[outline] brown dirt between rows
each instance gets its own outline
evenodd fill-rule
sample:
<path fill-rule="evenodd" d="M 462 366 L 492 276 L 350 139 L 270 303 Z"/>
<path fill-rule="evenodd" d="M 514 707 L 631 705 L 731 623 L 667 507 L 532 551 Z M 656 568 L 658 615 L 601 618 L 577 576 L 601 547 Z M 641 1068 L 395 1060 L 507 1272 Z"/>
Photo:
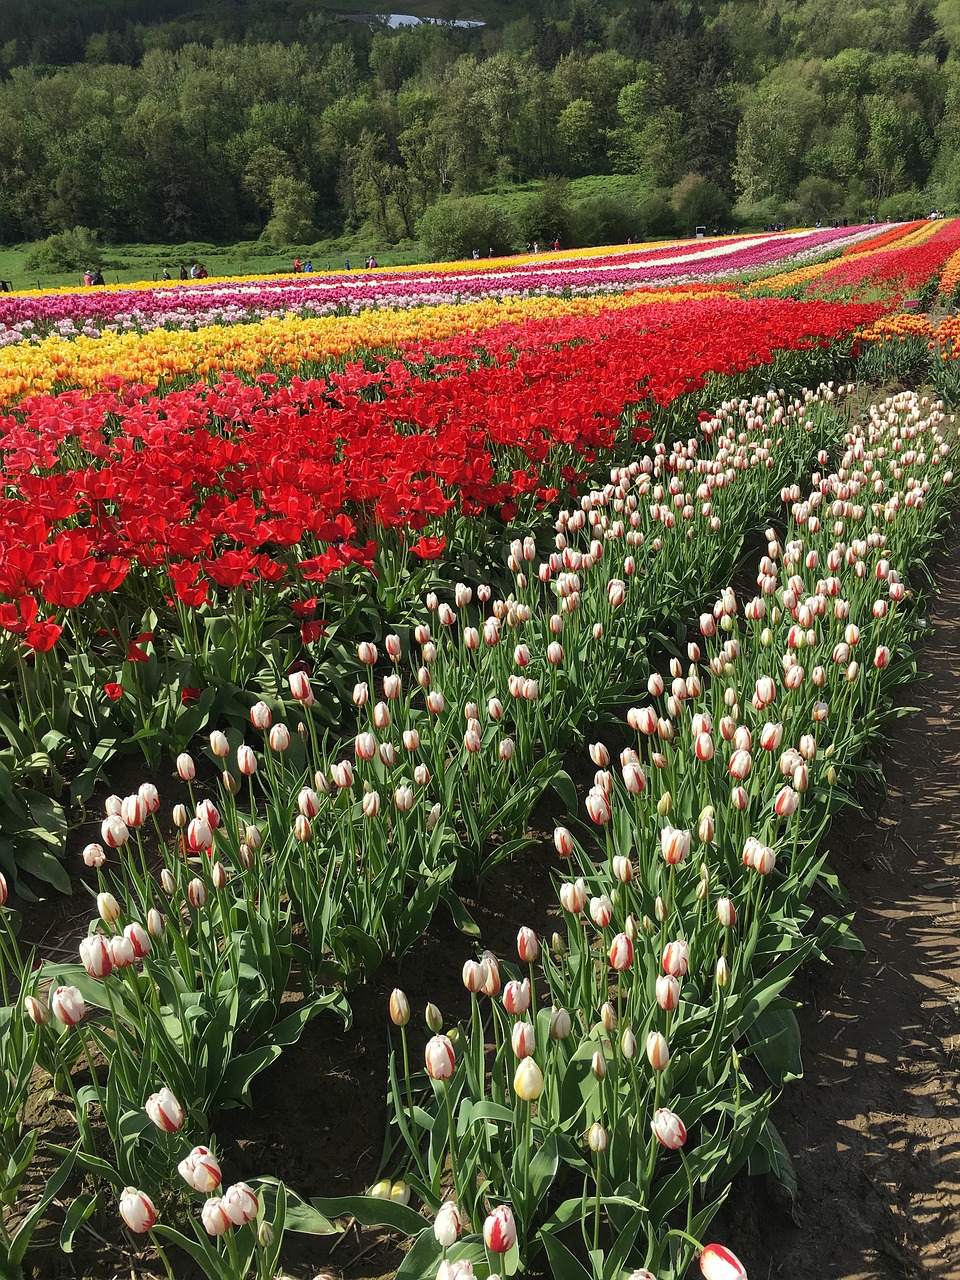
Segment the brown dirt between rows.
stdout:
<path fill-rule="evenodd" d="M 804 1003 L 799 1011 L 806 1077 L 778 1102 L 774 1116 L 796 1166 L 800 1190 L 792 1207 L 770 1182 L 741 1178 L 712 1234 L 736 1249 L 754 1280 L 794 1275 L 829 1280 L 898 1280 L 920 1276 L 960 1280 L 960 913 L 956 904 L 960 872 L 960 749 L 954 727 L 960 707 L 960 535 L 954 533 L 938 564 L 940 592 L 929 614 L 934 629 L 919 664 L 932 677 L 907 692 L 918 711 L 892 724 L 880 755 L 890 792 L 876 819 L 843 819 L 831 833 L 832 863 L 850 894 L 866 956 L 837 955 L 835 966 L 810 966 L 791 992 Z M 387 996 L 399 982 L 416 1008 L 433 999 L 451 1021 L 468 1011 L 458 971 L 471 946 L 442 912 L 425 938 L 398 969 L 388 965 L 352 996 L 355 1023 L 346 1033 L 336 1020 L 319 1018 L 253 1087 L 254 1107 L 219 1116 L 216 1135 L 230 1180 L 275 1172 L 304 1196 L 359 1192 L 377 1176 L 383 1134 Z M 486 946 L 511 954 L 519 922 L 550 930 L 552 849 L 544 845 L 499 872 L 473 907 Z M 341 1239 L 293 1237 L 283 1259 L 290 1275 L 300 1278 L 325 1270 L 349 1278 L 392 1276 L 402 1256 L 393 1242 L 376 1232 L 353 1230 Z M 110 1213 L 68 1259 L 54 1244 L 34 1259 L 35 1277 L 144 1278 L 161 1273 L 119 1238 Z M 86 914 L 76 901 L 60 907 L 47 937 L 70 949 Z"/>

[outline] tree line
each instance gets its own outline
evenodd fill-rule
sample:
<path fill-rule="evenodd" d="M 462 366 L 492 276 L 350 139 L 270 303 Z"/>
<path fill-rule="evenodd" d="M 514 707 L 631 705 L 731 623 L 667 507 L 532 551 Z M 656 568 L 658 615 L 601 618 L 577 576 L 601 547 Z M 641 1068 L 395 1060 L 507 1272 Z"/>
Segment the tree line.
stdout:
<path fill-rule="evenodd" d="M 593 174 L 632 175 L 637 195 L 628 216 L 727 223 L 905 216 L 960 204 L 960 11 L 954 0 L 637 0 L 543 0 L 493 9 L 503 17 L 477 29 L 432 23 L 394 31 L 377 22 L 346 21 L 295 0 L 211 0 L 207 6 L 167 0 L 158 19 L 156 0 L 6 0 L 0 11 L 0 242 L 31 240 L 78 227 L 93 228 L 108 241 L 261 239 L 304 244 L 363 224 L 391 242 L 415 237 L 426 210 L 445 197 L 465 197 L 547 177 L 562 180 Z"/>

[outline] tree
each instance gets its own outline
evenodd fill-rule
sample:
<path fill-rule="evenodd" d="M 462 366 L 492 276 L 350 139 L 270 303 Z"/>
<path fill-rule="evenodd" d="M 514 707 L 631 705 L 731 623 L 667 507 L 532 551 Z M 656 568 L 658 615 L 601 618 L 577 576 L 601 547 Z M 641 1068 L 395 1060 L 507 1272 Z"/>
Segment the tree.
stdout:
<path fill-rule="evenodd" d="M 698 225 L 723 226 L 729 218 L 730 206 L 726 197 L 717 185 L 697 173 L 689 173 L 674 187 L 671 196 L 679 227 L 689 233 Z"/>
<path fill-rule="evenodd" d="M 512 220 L 502 206 L 492 200 L 481 198 L 447 198 L 428 208 L 421 218 L 418 230 L 430 253 L 437 258 L 467 258 L 475 249 L 484 254 L 491 249 L 497 254 L 511 252 L 516 244 L 517 232 Z"/>
<path fill-rule="evenodd" d="M 316 228 L 313 221 L 316 207 L 316 195 L 306 182 L 291 177 L 279 177 L 274 180 L 270 190 L 272 208 L 271 217 L 264 230 L 265 239 L 277 244 L 292 243 L 302 244 L 316 240 Z"/>

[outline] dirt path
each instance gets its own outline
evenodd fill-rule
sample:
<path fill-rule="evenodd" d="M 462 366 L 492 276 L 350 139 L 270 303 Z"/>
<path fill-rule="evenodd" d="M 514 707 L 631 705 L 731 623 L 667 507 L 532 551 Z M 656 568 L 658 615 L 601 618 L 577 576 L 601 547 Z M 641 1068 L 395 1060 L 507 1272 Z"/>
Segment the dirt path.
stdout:
<path fill-rule="evenodd" d="M 818 966 L 798 988 L 806 1078 L 780 1101 L 773 1115 L 795 1162 L 800 1187 L 792 1213 L 741 1183 L 732 1226 L 741 1228 L 752 1280 L 801 1275 L 827 1280 L 901 1280 L 908 1277 L 960 1280 L 960 911 L 960 574 L 957 570 L 960 537 L 953 535 L 938 571 L 941 593 L 932 608 L 933 636 L 920 655 L 920 667 L 932 675 L 905 695 L 920 710 L 892 725 L 882 761 L 890 792 L 877 822 L 847 822 L 834 835 L 832 863 L 850 893 L 866 957 L 840 955 L 834 967 Z"/>

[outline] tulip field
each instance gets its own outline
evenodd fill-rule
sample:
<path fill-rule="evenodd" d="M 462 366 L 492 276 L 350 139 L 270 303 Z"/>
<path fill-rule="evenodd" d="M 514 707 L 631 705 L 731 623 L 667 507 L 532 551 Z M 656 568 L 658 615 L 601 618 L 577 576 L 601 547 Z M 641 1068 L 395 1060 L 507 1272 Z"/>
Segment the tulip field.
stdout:
<path fill-rule="evenodd" d="M 0 975 L 0 1275 L 129 1275 L 177 1278 L 373 1277 L 381 1272 L 338 1246 L 351 1232 L 393 1241 L 397 1280 L 554 1276 L 561 1280 L 744 1280 L 769 1268 L 711 1226 L 738 1176 L 791 1176 L 774 1100 L 803 1071 L 791 983 L 804 963 L 858 949 L 855 922 L 823 840 L 836 814 L 857 809 L 857 782 L 915 664 L 923 624 L 914 579 L 953 514 L 953 407 L 960 397 L 960 222 L 937 221 L 756 235 L 347 273 L 0 295 Z M 376 1151 L 341 1151 L 335 1187 L 302 1177 L 280 1158 L 253 1171 L 234 1140 L 297 1047 L 309 1042 L 320 1081 L 387 973 L 379 1014 L 390 1043 L 380 1065 Z M 502 877 L 549 866 L 547 900 L 507 900 Z M 517 944 L 495 955 L 476 904 L 493 899 Z M 439 929 L 458 939 L 443 955 L 456 983 L 417 959 Z M 74 896 L 57 938 L 34 923 L 65 894 Z"/>

